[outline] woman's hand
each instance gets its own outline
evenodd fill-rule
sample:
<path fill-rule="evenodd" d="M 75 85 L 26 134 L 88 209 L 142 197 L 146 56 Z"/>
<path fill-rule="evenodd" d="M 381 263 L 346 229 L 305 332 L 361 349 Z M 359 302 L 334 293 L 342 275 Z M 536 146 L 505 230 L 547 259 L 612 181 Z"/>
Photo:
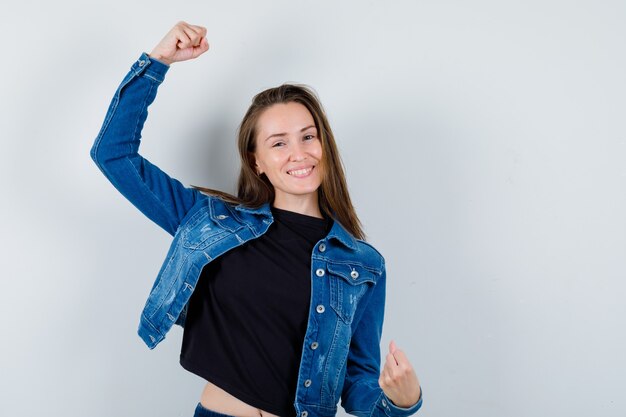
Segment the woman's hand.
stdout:
<path fill-rule="evenodd" d="M 170 65 L 175 62 L 183 61 L 196 58 L 208 50 L 209 46 L 206 36 L 207 30 L 203 27 L 189 24 L 181 21 L 176 24 L 165 36 L 149 55 L 154 58 L 168 65 Z"/>
<path fill-rule="evenodd" d="M 386 360 L 379 379 L 379 384 L 388 398 L 398 407 L 407 408 L 416 404 L 421 396 L 420 384 L 411 364 L 403 351 L 397 348 L 393 340 L 389 346 L 389 352 L 386 357 Z"/>

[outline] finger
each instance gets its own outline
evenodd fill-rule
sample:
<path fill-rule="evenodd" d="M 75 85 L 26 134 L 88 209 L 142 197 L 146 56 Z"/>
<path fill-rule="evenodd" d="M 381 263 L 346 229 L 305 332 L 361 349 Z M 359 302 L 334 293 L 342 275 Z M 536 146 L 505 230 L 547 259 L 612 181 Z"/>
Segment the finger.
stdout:
<path fill-rule="evenodd" d="M 197 25 L 190 25 L 196 32 L 200 34 L 201 37 L 206 37 L 207 33 L 207 29 L 205 27 Z"/>
<path fill-rule="evenodd" d="M 393 374 L 398 365 L 396 361 L 394 356 L 390 353 L 388 354 L 387 354 L 385 363 L 384 368 L 388 373 Z"/>
<path fill-rule="evenodd" d="M 396 351 L 397 347 L 394 341 L 392 340 L 391 339 L 389 346 L 389 352 L 393 354 Z"/>
<path fill-rule="evenodd" d="M 202 50 L 202 52 L 206 52 L 210 47 L 210 44 L 209 44 L 207 39 L 203 37 L 200 47 Z"/>
<path fill-rule="evenodd" d="M 202 38 L 206 37 L 206 28 L 196 25 L 192 25 L 188 24 L 184 26 L 185 33 L 187 34 L 194 44 L 194 46 L 198 46 L 201 44 Z"/>
<path fill-rule="evenodd" d="M 395 365 L 390 364 L 388 361 L 382 372 L 379 378 L 379 385 L 384 388 L 390 388 L 395 387 L 398 385 L 401 375 Z M 390 360 L 393 361 L 393 359 Z"/>
<path fill-rule="evenodd" d="M 193 45 L 192 44 L 191 40 L 182 27 L 177 27 L 176 31 L 175 36 L 177 40 L 177 47 L 181 49 L 184 49 L 189 47 Z"/>
<path fill-rule="evenodd" d="M 191 43 L 190 46 L 196 47 L 200 45 L 202 38 L 202 34 L 194 28 L 190 26 L 185 26 L 184 25 L 183 30 L 189 39 Z"/>
<path fill-rule="evenodd" d="M 384 367 L 379 377 L 379 385 L 384 388 L 390 387 L 392 384 L 393 380 L 390 366 L 388 362 L 387 362 Z"/>
<path fill-rule="evenodd" d="M 194 47 L 193 50 L 192 57 L 195 58 L 207 51 L 209 49 L 209 45 L 207 40 L 205 39 L 207 38 L 202 38 L 202 40 L 199 46 L 198 47 Z"/>
<path fill-rule="evenodd" d="M 191 31 L 195 31 L 195 25 L 192 25 L 184 21 L 179 21 L 174 27 L 185 32 Z"/>
<path fill-rule="evenodd" d="M 412 367 L 408 360 L 402 351 L 397 350 L 396 354 L 400 353 L 402 360 L 399 362 L 394 354 L 389 354 L 384 369 L 386 374 L 389 375 L 389 379 L 392 381 L 396 381 L 414 372 Z"/>
<path fill-rule="evenodd" d="M 390 366 L 391 368 L 390 360 L 389 356 L 391 355 L 389 353 L 386 357 L 385 362 L 381 370 L 380 376 L 379 379 L 379 383 L 382 385 L 381 381 L 385 382 L 390 372 Z"/>
<path fill-rule="evenodd" d="M 403 351 L 399 349 L 397 349 L 393 354 L 394 357 L 399 366 L 411 366 L 409 359 Z"/>
<path fill-rule="evenodd" d="M 393 386 L 393 382 L 390 376 L 386 374 L 382 374 L 379 378 L 379 386 L 384 389 L 388 389 L 392 387 Z"/>
<path fill-rule="evenodd" d="M 389 386 L 389 382 L 388 384 L 389 378 L 387 374 L 383 372 L 379 377 L 378 382 L 380 387 L 384 389 L 388 388 Z"/>
<path fill-rule="evenodd" d="M 391 363 L 389 364 L 397 365 L 397 361 L 395 358 L 394 353 L 393 353 L 390 348 L 390 352 L 387 355 L 387 362 Z"/>

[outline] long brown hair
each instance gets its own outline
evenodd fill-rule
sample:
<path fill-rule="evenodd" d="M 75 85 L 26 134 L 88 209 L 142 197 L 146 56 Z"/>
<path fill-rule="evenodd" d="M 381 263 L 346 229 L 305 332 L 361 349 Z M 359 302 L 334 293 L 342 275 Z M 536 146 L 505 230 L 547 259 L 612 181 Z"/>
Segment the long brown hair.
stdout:
<path fill-rule="evenodd" d="M 321 212 L 340 223 L 356 238 L 364 240 L 365 236 L 349 195 L 343 166 L 330 125 L 318 97 L 310 87 L 304 85 L 284 84 L 283 85 L 265 90 L 255 96 L 240 125 L 238 133 L 238 147 L 241 163 L 237 192 L 237 197 L 221 191 L 197 186 L 192 187 L 209 194 L 217 196 L 231 203 L 254 207 L 273 202 L 275 194 L 274 189 L 266 175 L 257 175 L 254 165 L 254 154 L 256 146 L 257 122 L 261 114 L 272 105 L 296 102 L 305 106 L 313 117 L 322 144 L 322 158 L 321 163 L 322 181 L 318 191 L 318 200 Z"/>

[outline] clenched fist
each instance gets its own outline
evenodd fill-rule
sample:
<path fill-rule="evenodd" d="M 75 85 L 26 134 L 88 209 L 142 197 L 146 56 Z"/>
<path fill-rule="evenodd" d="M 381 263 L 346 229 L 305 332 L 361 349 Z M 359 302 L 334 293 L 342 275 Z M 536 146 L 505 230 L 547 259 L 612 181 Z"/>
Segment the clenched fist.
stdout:
<path fill-rule="evenodd" d="M 379 378 L 379 384 L 385 394 L 396 406 L 404 408 L 409 408 L 417 403 L 421 395 L 421 391 L 419 382 L 410 362 L 402 350 L 398 349 L 392 340 L 389 346 L 389 352 Z"/>
<path fill-rule="evenodd" d="M 181 21 L 176 24 L 165 36 L 149 55 L 154 58 L 168 65 L 177 62 L 196 58 L 208 50 L 209 46 L 206 36 L 207 30 L 203 26 L 192 25 Z"/>

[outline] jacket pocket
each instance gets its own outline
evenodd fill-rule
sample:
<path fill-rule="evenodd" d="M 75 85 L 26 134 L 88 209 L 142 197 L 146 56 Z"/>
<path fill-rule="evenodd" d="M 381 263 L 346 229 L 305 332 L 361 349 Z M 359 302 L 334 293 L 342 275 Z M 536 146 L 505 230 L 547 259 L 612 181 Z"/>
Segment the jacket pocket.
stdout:
<path fill-rule="evenodd" d="M 327 268 L 330 274 L 330 305 L 339 317 L 347 324 L 351 324 L 355 314 L 359 301 L 368 288 L 375 284 L 375 275 L 371 272 L 359 265 L 354 265 L 339 263 L 329 263 Z"/>
<path fill-rule="evenodd" d="M 183 246 L 188 249 L 203 250 L 213 243 L 222 239 L 229 235 L 231 233 L 225 230 L 219 225 L 213 221 L 207 211 L 200 211 L 190 219 L 188 225 L 186 225 L 181 237 Z"/>

